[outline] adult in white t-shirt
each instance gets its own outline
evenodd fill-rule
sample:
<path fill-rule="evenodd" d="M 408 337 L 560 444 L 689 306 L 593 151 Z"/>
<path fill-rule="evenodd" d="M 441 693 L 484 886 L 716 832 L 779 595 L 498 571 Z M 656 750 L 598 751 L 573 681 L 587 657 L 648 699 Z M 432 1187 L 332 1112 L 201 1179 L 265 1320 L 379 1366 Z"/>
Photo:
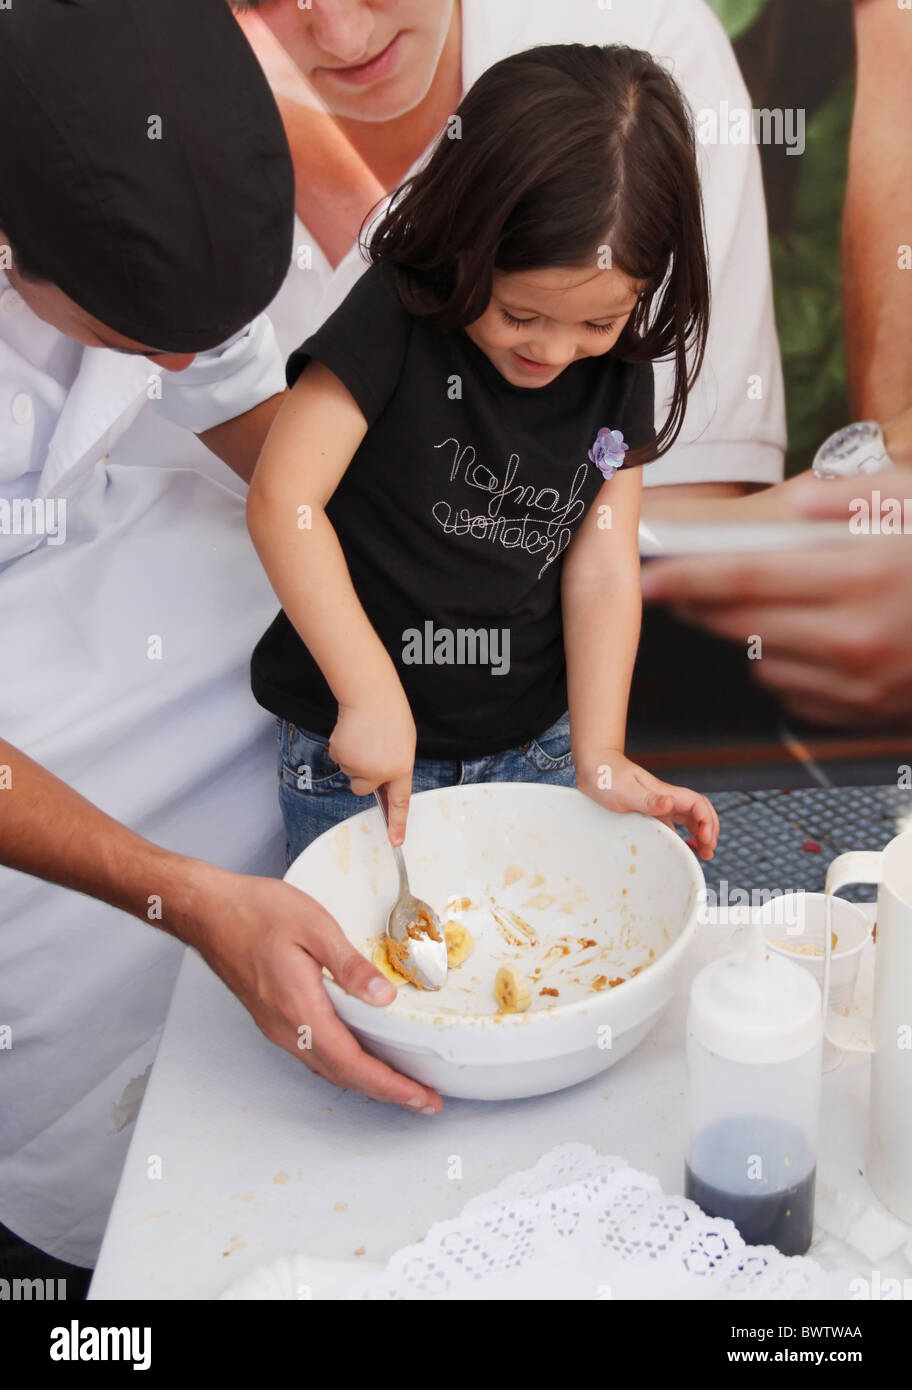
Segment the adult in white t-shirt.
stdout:
<path fill-rule="evenodd" d="M 731 113 L 750 109 L 750 100 L 722 26 L 703 0 L 616 0 L 608 7 L 591 0 L 564 0 L 559 4 L 530 4 L 525 0 L 319 0 L 304 10 L 293 0 L 252 0 L 239 17 L 276 93 L 295 163 L 297 219 L 293 267 L 270 312 L 282 348 L 290 353 L 334 309 L 367 266 L 355 242 L 364 216 L 418 163 L 465 91 L 489 65 L 511 53 L 544 43 L 622 43 L 647 50 L 666 62 L 691 104 L 699 134 L 719 131 L 719 142 L 702 144 L 699 151 L 713 296 L 709 341 L 702 374 L 690 398 L 683 433 L 668 454 L 644 471 L 645 488 L 661 488 L 664 506 L 672 496 L 731 496 L 751 485 L 775 484 L 782 478 L 785 435 L 783 386 L 773 309 L 766 214 L 757 148 L 730 140 Z M 656 365 L 656 421 L 664 421 L 672 370 Z"/>

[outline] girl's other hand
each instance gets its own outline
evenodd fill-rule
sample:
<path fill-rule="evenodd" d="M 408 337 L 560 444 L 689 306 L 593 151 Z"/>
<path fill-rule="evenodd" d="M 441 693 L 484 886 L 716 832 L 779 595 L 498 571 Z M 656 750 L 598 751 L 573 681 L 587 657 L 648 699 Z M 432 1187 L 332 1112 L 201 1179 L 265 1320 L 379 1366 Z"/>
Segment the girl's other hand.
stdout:
<path fill-rule="evenodd" d="M 416 745 L 416 728 L 406 697 L 400 690 L 398 695 L 368 705 L 340 706 L 338 719 L 329 742 L 329 754 L 350 779 L 352 792 L 360 796 L 368 795 L 385 783 L 388 789 L 389 838 L 392 845 L 401 845 L 405 837 Z"/>
<path fill-rule="evenodd" d="M 718 838 L 719 824 L 717 813 L 708 798 L 692 790 L 663 782 L 619 752 L 613 750 L 595 755 L 575 756 L 579 789 L 608 809 L 622 813 L 635 811 L 657 818 L 674 830 L 675 822 L 685 825 L 693 838 L 697 852 L 703 859 L 712 859 Z"/>

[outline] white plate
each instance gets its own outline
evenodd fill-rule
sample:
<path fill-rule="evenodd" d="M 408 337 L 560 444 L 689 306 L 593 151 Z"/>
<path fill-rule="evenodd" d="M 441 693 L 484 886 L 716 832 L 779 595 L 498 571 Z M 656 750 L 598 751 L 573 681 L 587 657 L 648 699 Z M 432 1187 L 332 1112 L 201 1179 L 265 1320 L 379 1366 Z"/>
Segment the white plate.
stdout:
<path fill-rule="evenodd" d="M 379 1274 L 383 1268 L 381 1263 L 352 1259 L 333 1259 L 297 1253 L 281 1257 L 267 1264 L 261 1264 L 236 1279 L 217 1297 L 221 1300 L 258 1301 L 311 1301 L 341 1298 L 354 1283 L 371 1274 Z"/>

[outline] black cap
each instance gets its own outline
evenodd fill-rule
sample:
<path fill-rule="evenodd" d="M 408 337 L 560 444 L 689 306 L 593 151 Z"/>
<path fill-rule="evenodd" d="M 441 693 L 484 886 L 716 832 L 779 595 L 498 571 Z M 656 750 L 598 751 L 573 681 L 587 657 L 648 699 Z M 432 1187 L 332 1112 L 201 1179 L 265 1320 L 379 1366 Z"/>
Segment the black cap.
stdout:
<path fill-rule="evenodd" d="M 294 173 L 279 113 L 261 68 L 225 0 L 18 0 L 0 13 L 0 220 L 22 258 L 105 325 L 144 346 L 170 352 L 198 352 L 220 344 L 262 311 L 276 294 L 288 269 L 293 243 Z"/>

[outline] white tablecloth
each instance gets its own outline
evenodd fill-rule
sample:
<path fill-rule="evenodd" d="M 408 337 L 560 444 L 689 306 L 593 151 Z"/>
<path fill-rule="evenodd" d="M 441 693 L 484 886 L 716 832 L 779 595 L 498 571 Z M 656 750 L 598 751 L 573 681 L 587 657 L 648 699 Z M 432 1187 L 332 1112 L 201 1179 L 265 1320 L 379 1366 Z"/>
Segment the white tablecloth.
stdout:
<path fill-rule="evenodd" d="M 676 999 L 654 1031 L 630 1056 L 599 1076 L 565 1091 L 533 1099 L 500 1103 L 447 1100 L 439 1117 L 413 1115 L 330 1086 L 264 1040 L 241 1005 L 193 953 L 186 955 L 91 1287 L 90 1298 L 178 1299 L 214 1298 L 246 1272 L 285 1255 L 302 1254 L 312 1261 L 308 1279 L 315 1298 L 338 1296 L 357 1276 L 423 1236 L 433 1222 L 457 1215 L 467 1200 L 530 1165 L 556 1144 L 574 1140 L 617 1155 L 657 1177 L 667 1193 L 683 1191 L 684 1025 L 688 980 L 707 959 L 732 945 L 720 928 L 701 928 Z M 863 1175 L 869 1062 L 864 1056 L 847 1056 L 825 1077 L 818 1171 L 818 1228 L 809 1254 L 827 1268 L 850 1269 L 862 1277 L 909 1278 L 912 1268 L 900 1248 L 874 1258 L 834 1237 L 849 1207 L 883 1213 Z M 860 1004 L 869 990 L 873 949 L 869 946 L 860 984 Z M 864 1220 L 869 1245 L 880 1238 Z"/>

